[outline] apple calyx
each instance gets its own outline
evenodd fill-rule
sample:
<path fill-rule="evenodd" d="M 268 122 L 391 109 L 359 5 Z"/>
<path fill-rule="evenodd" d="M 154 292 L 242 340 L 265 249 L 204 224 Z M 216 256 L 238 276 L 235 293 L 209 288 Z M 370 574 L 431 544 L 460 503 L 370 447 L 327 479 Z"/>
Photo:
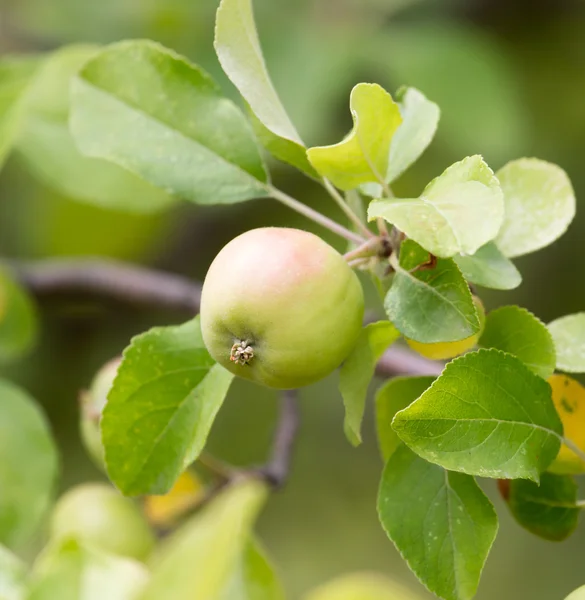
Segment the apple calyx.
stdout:
<path fill-rule="evenodd" d="M 230 356 L 230 361 L 234 362 L 242 366 L 247 365 L 251 362 L 254 357 L 254 351 L 253 347 L 249 344 L 248 340 L 237 340 L 233 345 L 231 349 Z"/>

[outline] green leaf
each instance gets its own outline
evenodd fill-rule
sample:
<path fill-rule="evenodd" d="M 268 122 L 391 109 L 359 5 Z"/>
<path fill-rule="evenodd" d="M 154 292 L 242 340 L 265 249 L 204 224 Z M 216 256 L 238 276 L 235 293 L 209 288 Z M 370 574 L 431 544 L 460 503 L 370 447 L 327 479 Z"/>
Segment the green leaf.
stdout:
<path fill-rule="evenodd" d="M 567 372 L 577 373 L 581 373 L 585 372 L 585 312 L 562 317 L 548 324 L 548 328 L 553 339 L 556 351 L 556 365 L 559 370 Z"/>
<path fill-rule="evenodd" d="M 271 563 L 268 558 L 264 549 L 256 539 L 250 537 L 239 560 L 234 574 L 220 597 L 223 600 L 284 600 L 285 596 L 283 588 Z"/>
<path fill-rule="evenodd" d="M 368 220 L 383 218 L 436 256 L 447 258 L 460 254 L 474 254 L 478 249 L 496 236 L 501 226 L 504 215 L 503 196 L 498 181 L 491 170 L 481 157 L 477 155 L 466 158 L 451 166 L 440 176 L 434 179 L 426 188 L 418 199 L 398 199 L 394 198 L 374 200 L 368 208 Z"/>
<path fill-rule="evenodd" d="M 580 512 L 580 508 L 576 505 L 577 499 L 577 486 L 572 477 L 564 475 L 556 475 L 549 473 L 542 473 L 540 485 L 524 480 L 513 480 L 509 482 L 509 487 L 507 501 L 513 516 L 520 525 L 535 535 L 551 541 L 562 541 L 571 535 L 577 527 Z"/>
<path fill-rule="evenodd" d="M 288 116 L 270 79 L 262 53 L 254 20 L 251 0 L 222 0 L 217 11 L 214 46 L 222 68 L 266 129 L 279 138 L 290 141 L 299 147 L 303 147 L 303 143 Z"/>
<path fill-rule="evenodd" d="M 102 160 L 82 156 L 76 147 L 68 128 L 70 80 L 87 60 L 96 54 L 98 47 L 83 45 L 72 45 L 64 48 L 52 54 L 42 65 L 29 88 L 26 99 L 26 117 L 17 145 L 17 150 L 33 173 L 48 186 L 73 199 L 108 208 L 136 212 L 151 212 L 159 210 L 174 202 L 172 198 L 120 167 Z"/>
<path fill-rule="evenodd" d="M 341 367 L 340 375 L 339 388 L 344 401 L 346 413 L 344 427 L 346 437 L 355 447 L 361 443 L 361 425 L 365 408 L 366 398 L 369 385 L 374 375 L 376 364 L 386 349 L 401 336 L 398 330 L 388 321 L 381 321 L 369 324 L 363 328 L 354 348 Z"/>
<path fill-rule="evenodd" d="M 482 570 L 498 529 L 498 520 L 493 507 L 473 478 L 467 475 L 447 471 L 420 458 L 404 445 L 400 445 L 390 458 L 383 473 L 378 496 L 378 511 L 380 520 L 384 529 L 412 570 L 429 590 L 444 600 L 467 600 L 473 597 L 477 589 Z"/>
<path fill-rule="evenodd" d="M 148 573 L 143 565 L 136 561 L 103 553 L 83 546 L 73 538 L 50 545 L 43 553 L 35 566 L 30 591 L 27 600 L 97 600 L 134 600 L 137 594 L 144 586 L 148 579 Z"/>
<path fill-rule="evenodd" d="M 111 479 L 126 495 L 163 494 L 169 491 L 186 466 L 195 460 L 203 448 L 212 424 L 229 388 L 233 376 L 211 358 L 204 346 L 198 317 L 183 325 L 155 328 L 134 338 L 126 349 L 103 414 L 101 424 L 107 469 Z"/>
<path fill-rule="evenodd" d="M 585 586 L 581 586 L 566 597 L 565 600 L 585 600 Z"/>
<path fill-rule="evenodd" d="M 373 573 L 348 573 L 315 589 L 304 596 L 304 600 L 418 600 L 419 597 L 389 578 Z"/>
<path fill-rule="evenodd" d="M 0 59 L 0 167 L 11 151 L 16 140 L 20 134 L 23 121 L 24 98 L 40 62 L 37 57 L 30 58 L 22 56 L 7 56 Z"/>
<path fill-rule="evenodd" d="M 334 185 L 343 190 L 352 190 L 365 183 L 381 181 L 385 176 L 388 166 L 391 141 L 402 120 L 399 108 L 390 95 L 380 85 L 360 83 L 353 88 L 350 97 L 350 108 L 354 124 L 352 131 L 346 138 L 336 145 L 310 148 L 307 152 L 308 159 L 319 174 L 331 180 Z"/>
<path fill-rule="evenodd" d="M 25 596 L 27 573 L 26 565 L 18 558 L 5 548 L 0 545 L 0 600 L 23 600 Z"/>
<path fill-rule="evenodd" d="M 520 285 L 522 278 L 520 273 L 512 262 L 505 257 L 493 242 L 489 242 L 471 255 L 456 255 L 454 259 L 466 280 L 481 287 L 503 290 L 509 290 L 514 289 Z"/>
<path fill-rule="evenodd" d="M 392 286 L 385 298 L 384 305 L 389 318 L 403 335 L 418 342 L 427 343 L 456 341 L 468 338 L 480 330 L 479 318 L 468 286 L 454 261 L 450 259 L 438 259 L 435 267 L 412 271 L 427 262 L 430 257 L 420 246 L 411 240 L 405 240 L 401 246 L 399 264 L 395 264 L 396 272 Z"/>
<path fill-rule="evenodd" d="M 575 215 L 576 202 L 571 183 L 566 173 L 557 165 L 533 158 L 524 158 L 509 162 L 496 173 L 504 192 L 505 206 L 505 218 L 496 242 L 502 253 L 510 258 L 530 253 L 547 246 L 564 234 Z"/>
<path fill-rule="evenodd" d="M 391 425 L 393 419 L 397 412 L 407 407 L 419 397 L 434 381 L 435 377 L 420 376 L 422 377 L 395 377 L 386 382 L 378 391 L 376 395 L 376 419 L 378 443 L 385 464 L 401 442 Z"/>
<path fill-rule="evenodd" d="M 266 486 L 258 480 L 249 479 L 230 486 L 173 535 L 162 548 L 157 561 L 153 566 L 152 579 L 144 594 L 140 595 L 138 600 L 215 600 L 221 596 L 238 567 L 238 561 L 245 549 L 252 526 L 267 494 Z"/>
<path fill-rule="evenodd" d="M 267 176 L 252 130 L 241 111 L 222 95 L 216 84 L 203 70 L 154 42 L 144 41 L 130 41 L 111 45 L 92 58 L 72 81 L 72 95 L 71 130 L 80 150 L 88 156 L 105 159 L 120 165 L 170 194 L 198 203 L 207 204 L 232 203 L 267 195 L 266 184 Z"/>
<path fill-rule="evenodd" d="M 552 402 L 550 385 L 531 371 L 516 357 L 494 349 L 483 349 L 465 355 L 449 363 L 439 378 L 419 399 L 396 415 L 392 425 L 399 437 L 413 450 L 423 458 L 448 469 L 474 475 L 507 479 L 524 478 L 538 482 L 540 473 L 552 462 L 560 448 L 560 441 L 563 431 L 561 422 Z"/>
<path fill-rule="evenodd" d="M 392 140 L 390 151 L 390 156 L 386 180 L 390 183 L 395 180 L 411 166 L 423 153 L 430 144 L 436 132 L 440 116 L 440 110 L 436 103 L 429 100 L 417 89 L 412 87 L 406 87 L 398 91 L 397 97 L 402 119 L 402 123 L 397 130 Z"/>
<path fill-rule="evenodd" d="M 495 348 L 516 356 L 538 375 L 546 380 L 554 373 L 556 359 L 553 340 L 545 325 L 536 317 L 526 309 L 516 306 L 505 306 L 490 312 L 487 316 L 484 329 L 478 345 L 488 348 Z"/>
<path fill-rule="evenodd" d="M 20 358 L 30 350 L 36 341 L 38 330 L 38 320 L 36 307 L 30 295 L 5 270 L 0 268 L 0 362 L 6 362 Z"/>
<path fill-rule="evenodd" d="M 54 487 L 58 469 L 57 451 L 46 419 L 35 402 L 26 392 L 7 381 L 0 379 L 0 490 L 0 542 L 10 547 L 19 546 L 37 531 L 53 497 Z"/>

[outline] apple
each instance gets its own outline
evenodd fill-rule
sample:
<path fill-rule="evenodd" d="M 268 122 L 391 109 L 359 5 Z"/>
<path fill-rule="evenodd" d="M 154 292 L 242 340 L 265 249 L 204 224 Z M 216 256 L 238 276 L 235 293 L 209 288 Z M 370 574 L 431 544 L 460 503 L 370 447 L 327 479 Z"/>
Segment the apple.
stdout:
<path fill-rule="evenodd" d="M 362 287 L 356 275 L 338 252 L 314 234 L 295 229 L 270 227 L 251 230 L 235 238 L 222 249 L 211 264 L 203 285 L 200 314 L 203 339 L 213 359 L 237 375 L 275 389 L 294 389 L 320 380 L 337 368 L 348 355 L 356 342 L 362 327 L 364 304 Z"/>

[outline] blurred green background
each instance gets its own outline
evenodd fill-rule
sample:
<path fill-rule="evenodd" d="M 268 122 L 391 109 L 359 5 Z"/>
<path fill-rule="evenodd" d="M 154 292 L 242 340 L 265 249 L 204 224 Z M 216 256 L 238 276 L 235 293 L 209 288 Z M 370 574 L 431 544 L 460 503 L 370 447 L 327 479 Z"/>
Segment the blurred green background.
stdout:
<path fill-rule="evenodd" d="M 535 156 L 560 164 L 570 174 L 578 198 L 585 197 L 585 2 L 563 0 L 256 0 L 256 16 L 269 68 L 286 107 L 309 145 L 338 142 L 351 125 L 347 101 L 351 87 L 359 81 L 376 81 L 393 91 L 403 84 L 414 85 L 442 107 L 439 134 L 425 156 L 395 185 L 397 194 L 414 195 L 453 161 L 480 152 L 495 170 L 516 156 Z M 303 426 L 289 486 L 273 497 L 258 526 L 278 565 L 292 599 L 311 587 L 348 570 L 374 569 L 392 576 L 427 597 L 377 523 L 375 496 L 381 467 L 369 414 L 364 445 L 355 451 L 344 439 L 342 428 L 343 408 L 333 378 L 302 391 Z M 202 208 L 181 204 L 155 215 L 136 215 L 104 210 L 75 198 L 64 197 L 35 176 L 18 152 L 11 156 L 0 176 L 0 250 L 4 256 L 31 258 L 72 255 L 102 255 L 154 266 L 200 278 L 220 247 L 240 231 L 267 224 L 297 226 L 315 230 L 342 249 L 339 241 L 272 201 L 254 201 L 231 207 Z M 100 476 L 81 449 L 77 426 L 77 396 L 99 366 L 122 349 L 132 335 L 156 324 L 179 322 L 189 317 L 110 303 L 76 303 L 62 297 L 42 301 L 43 330 L 39 346 L 28 358 L 4 371 L 25 386 L 46 408 L 62 452 L 62 487 Z M 0 9 L 0 53 L 38 53 L 72 43 L 106 43 L 129 37 L 149 37 L 177 50 L 210 71 L 234 99 L 236 93 L 220 70 L 212 48 L 215 0 L 3 0 Z M 484 573 L 478 598 L 559 600 L 584 581 L 585 531 L 582 527 L 569 541 L 559 544 L 541 541 L 513 524 L 491 481 L 484 484 L 501 516 L 500 532 Z M 548 249 L 517 261 L 525 280 L 517 291 L 482 294 L 488 307 L 519 302 L 547 321 L 585 307 L 585 211 L 580 210 L 567 235 Z M 263 460 L 276 414 L 277 396 L 267 391 L 239 382 L 234 386 L 213 430 L 210 448 L 228 461 L 244 464 Z M 338 218 L 331 202 L 315 186 L 282 164 L 272 164 L 273 177 L 280 188 Z"/>

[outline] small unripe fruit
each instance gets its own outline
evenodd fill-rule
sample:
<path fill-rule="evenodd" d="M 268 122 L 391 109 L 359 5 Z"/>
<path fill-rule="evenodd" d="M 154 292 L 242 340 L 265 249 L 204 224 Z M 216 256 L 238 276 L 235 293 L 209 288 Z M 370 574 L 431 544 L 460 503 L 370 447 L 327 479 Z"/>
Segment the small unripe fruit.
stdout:
<path fill-rule="evenodd" d="M 104 450 L 101 439 L 100 422 L 102 413 L 106 403 L 108 394 L 114 382 L 121 359 L 118 357 L 108 362 L 98 371 L 93 380 L 89 390 L 82 392 L 80 399 L 80 431 L 82 441 L 88 453 L 95 463 L 101 470 L 105 471 Z"/>
<path fill-rule="evenodd" d="M 338 367 L 348 355 L 355 343 L 362 327 L 364 307 L 363 291 L 357 277 L 340 254 L 318 237 L 308 232 L 286 228 L 262 228 L 246 232 L 228 243 L 219 253 L 210 267 L 203 286 L 200 315 L 203 338 L 207 348 L 214 359 L 236 375 L 278 389 L 293 389 L 318 381 Z"/>
<path fill-rule="evenodd" d="M 481 301 L 477 296 L 473 296 L 473 300 L 478 313 L 480 324 L 480 331 L 477 333 L 465 339 L 451 342 L 425 343 L 418 342 L 407 338 L 406 341 L 411 348 L 424 357 L 434 360 L 445 360 L 453 358 L 462 354 L 474 348 L 482 334 L 485 323 L 485 310 Z"/>
<path fill-rule="evenodd" d="M 93 483 L 75 487 L 60 498 L 55 507 L 51 520 L 51 537 L 57 540 L 71 537 L 109 553 L 116 554 L 141 560 L 145 560 L 151 552 L 155 543 L 154 535 L 141 512 L 133 501 L 120 495 L 117 491 L 107 484 Z"/>

